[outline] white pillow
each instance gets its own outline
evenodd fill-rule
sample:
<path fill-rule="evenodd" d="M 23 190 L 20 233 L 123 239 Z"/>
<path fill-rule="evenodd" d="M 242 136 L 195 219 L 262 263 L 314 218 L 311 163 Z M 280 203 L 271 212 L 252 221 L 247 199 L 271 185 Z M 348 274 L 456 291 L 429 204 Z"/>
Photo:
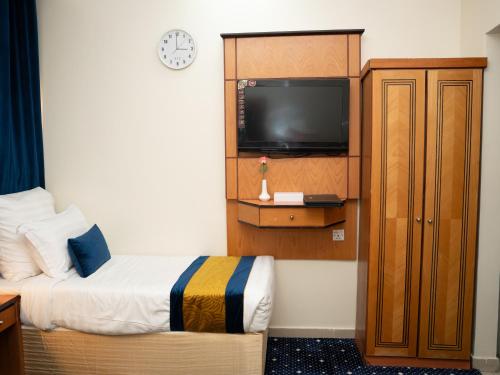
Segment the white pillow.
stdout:
<path fill-rule="evenodd" d="M 66 273 L 72 265 L 67 246 L 68 240 L 70 238 L 78 237 L 88 231 L 89 226 L 85 218 L 79 209 L 75 205 L 71 205 L 63 212 L 43 220 L 23 224 L 18 229 L 18 233 L 23 233 L 28 241 L 31 245 L 31 254 L 36 263 L 46 275 L 53 277 L 64 278 Z"/>
<path fill-rule="evenodd" d="M 12 281 L 18 281 L 22 279 L 40 274 L 41 270 L 36 264 L 31 257 L 28 245 L 26 243 L 24 236 L 17 233 L 18 226 L 26 222 L 30 221 L 43 219 L 55 215 L 53 195 L 39 187 L 34 189 L 17 193 L 4 195 L 0 195 L 0 274 L 6 279 Z"/>

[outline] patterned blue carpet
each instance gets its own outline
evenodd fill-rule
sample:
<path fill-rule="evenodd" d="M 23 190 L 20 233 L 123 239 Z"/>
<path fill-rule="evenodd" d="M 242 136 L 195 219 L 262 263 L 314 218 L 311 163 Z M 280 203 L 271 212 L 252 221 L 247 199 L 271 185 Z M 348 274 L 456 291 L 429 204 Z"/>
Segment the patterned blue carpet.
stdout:
<path fill-rule="evenodd" d="M 336 374 L 359 375 L 384 375 L 388 374 L 397 375 L 480 375 L 479 371 L 475 370 L 441 369 L 365 366 L 353 340 L 349 339 L 323 339 L 301 338 L 281 338 L 269 337 L 268 342 L 265 375 L 329 375 Z"/>

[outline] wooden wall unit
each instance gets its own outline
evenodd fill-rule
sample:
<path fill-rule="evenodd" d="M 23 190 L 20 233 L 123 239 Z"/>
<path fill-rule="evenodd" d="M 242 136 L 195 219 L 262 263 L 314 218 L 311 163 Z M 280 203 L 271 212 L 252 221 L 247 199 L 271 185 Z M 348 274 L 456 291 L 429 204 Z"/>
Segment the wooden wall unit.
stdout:
<path fill-rule="evenodd" d="M 360 41 L 363 30 L 320 30 L 322 31 L 222 34 L 224 43 L 225 116 L 226 180 L 228 255 L 251 255 L 270 254 L 279 259 L 356 259 L 357 237 L 357 207 L 360 194 L 360 71 Z M 238 200 L 250 200 L 259 198 L 261 177 L 258 171 L 258 155 L 238 154 L 237 145 L 236 85 L 239 79 L 286 78 L 335 78 L 346 77 L 350 79 L 349 142 L 349 155 L 334 157 L 270 158 L 267 176 L 269 194 L 278 191 L 302 191 L 306 194 L 333 193 L 346 200 L 346 221 L 327 228 L 308 229 L 286 228 L 272 229 L 258 228 L 238 221 Z M 344 241 L 333 242 L 332 231 L 335 227 L 345 229 Z"/>
<path fill-rule="evenodd" d="M 472 320 L 478 200 L 482 84 L 482 69 L 487 65 L 485 58 L 463 59 L 414 59 L 393 59 L 370 61 L 364 69 L 363 88 L 362 172 L 356 335 L 357 342 L 367 361 L 373 364 L 462 367 L 470 366 Z"/>

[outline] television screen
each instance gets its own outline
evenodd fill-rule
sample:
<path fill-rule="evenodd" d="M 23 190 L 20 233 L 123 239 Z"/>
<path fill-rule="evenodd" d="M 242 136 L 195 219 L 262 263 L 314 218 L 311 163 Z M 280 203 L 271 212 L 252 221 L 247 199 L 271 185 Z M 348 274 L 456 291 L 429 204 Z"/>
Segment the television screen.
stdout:
<path fill-rule="evenodd" d="M 314 152 L 331 153 L 344 153 L 348 151 L 349 79 L 322 79 L 320 80 L 261 80 L 253 81 L 249 80 L 239 81 L 238 86 L 238 148 L 242 151 Z"/>

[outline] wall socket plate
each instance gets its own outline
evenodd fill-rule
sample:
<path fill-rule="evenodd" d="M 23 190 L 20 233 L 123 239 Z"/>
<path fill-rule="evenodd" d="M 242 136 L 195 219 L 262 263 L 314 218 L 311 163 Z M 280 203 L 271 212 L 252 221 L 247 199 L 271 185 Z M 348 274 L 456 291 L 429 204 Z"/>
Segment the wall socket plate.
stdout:
<path fill-rule="evenodd" d="M 343 241 L 344 239 L 344 229 L 334 229 L 332 232 L 333 241 Z"/>

